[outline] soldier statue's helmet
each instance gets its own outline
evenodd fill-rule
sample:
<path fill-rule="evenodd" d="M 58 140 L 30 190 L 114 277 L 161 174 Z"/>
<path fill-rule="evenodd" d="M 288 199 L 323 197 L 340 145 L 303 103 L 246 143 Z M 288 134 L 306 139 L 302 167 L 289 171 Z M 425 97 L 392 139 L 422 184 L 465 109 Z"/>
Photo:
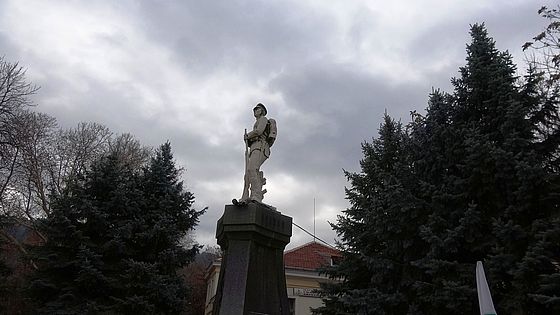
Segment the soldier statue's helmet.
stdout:
<path fill-rule="evenodd" d="M 266 115 L 267 114 L 267 110 L 265 106 L 261 103 L 259 103 L 252 109 L 254 110 L 258 108 L 261 108 L 262 109 L 264 113 L 263 115 Z"/>

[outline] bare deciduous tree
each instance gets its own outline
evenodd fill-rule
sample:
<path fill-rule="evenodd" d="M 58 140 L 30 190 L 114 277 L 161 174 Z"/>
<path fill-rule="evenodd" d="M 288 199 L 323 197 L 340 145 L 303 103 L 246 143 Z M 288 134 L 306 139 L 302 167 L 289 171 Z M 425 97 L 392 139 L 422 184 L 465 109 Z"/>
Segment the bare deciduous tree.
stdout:
<path fill-rule="evenodd" d="M 38 87 L 27 82 L 25 78 L 25 69 L 17 63 L 11 63 L 6 61 L 2 55 L 0 58 L 0 207 L 5 196 L 6 196 L 9 185 L 15 174 L 18 161 L 21 155 L 20 147 L 23 140 L 20 135 L 18 126 L 21 124 L 25 108 L 32 105 L 30 98 L 38 89 Z"/>
<path fill-rule="evenodd" d="M 35 140 L 28 126 L 47 117 L 33 115 L 27 108 L 33 104 L 30 98 L 39 88 L 26 81 L 24 68 L 17 63 L 10 63 L 0 56 L 0 215 L 15 218 L 23 217 L 25 213 L 24 209 L 29 208 L 30 203 L 26 203 L 24 195 L 18 189 L 18 182 L 23 178 L 25 161 L 31 157 L 28 144 L 39 138 L 41 134 L 36 134 Z M 3 229 L 0 229 L 0 236 L 4 239 L 13 244 L 25 254 L 25 248 L 12 236 Z M 26 185 L 29 189 L 28 199 L 31 200 L 31 182 Z M 33 118 L 39 118 L 36 122 Z"/>
<path fill-rule="evenodd" d="M 19 110 L 27 106 L 33 105 L 28 96 L 33 95 L 38 89 L 38 87 L 27 82 L 25 78 L 25 74 L 26 70 L 17 63 L 11 63 L 5 60 L 3 56 L 0 56 L 0 118 L 12 116 Z"/>
<path fill-rule="evenodd" d="M 110 153 L 115 153 L 124 161 L 125 161 L 135 168 L 140 168 L 148 162 L 152 154 L 152 150 L 148 147 L 142 145 L 134 136 L 129 133 L 123 133 L 110 140 L 109 149 L 108 149 Z"/>
<path fill-rule="evenodd" d="M 528 57 L 531 66 L 547 75 L 547 80 L 550 86 L 560 81 L 560 4 L 555 8 L 550 8 L 543 6 L 539 9 L 538 14 L 549 20 L 549 23 L 545 29 L 533 38 L 533 41 L 526 42 L 523 46 L 524 51 L 529 48 L 534 48 L 533 54 Z"/>
<path fill-rule="evenodd" d="M 2 201 L 6 201 L 3 205 L 5 213 L 13 217 L 25 218 L 26 220 L 30 220 L 35 217 L 48 215 L 49 211 L 49 203 L 48 199 L 49 191 L 49 185 L 47 179 L 48 170 L 50 166 L 50 151 L 54 138 L 54 134 L 56 130 L 56 120 L 52 117 L 45 114 L 28 111 L 22 111 L 18 117 L 14 132 L 18 136 L 18 140 L 15 150 L 20 154 L 14 161 L 16 162 L 12 178 Z"/>
<path fill-rule="evenodd" d="M 51 166 L 49 170 L 49 174 L 52 188 L 55 192 L 60 193 L 68 180 L 74 178 L 88 169 L 92 162 L 107 152 L 112 134 L 110 130 L 105 126 L 97 123 L 90 123 L 81 122 L 77 127 L 68 129 L 60 129 L 57 134 L 51 153 Z"/>

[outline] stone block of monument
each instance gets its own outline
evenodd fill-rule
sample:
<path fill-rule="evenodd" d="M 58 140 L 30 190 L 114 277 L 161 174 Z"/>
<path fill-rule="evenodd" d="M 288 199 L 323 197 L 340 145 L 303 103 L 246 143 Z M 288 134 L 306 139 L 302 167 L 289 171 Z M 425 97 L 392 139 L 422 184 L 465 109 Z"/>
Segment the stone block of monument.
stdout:
<path fill-rule="evenodd" d="M 275 314 L 288 315 L 289 311 L 283 257 L 284 248 L 289 242 L 292 231 L 292 218 L 284 215 L 267 205 L 255 202 L 236 205 L 226 205 L 223 216 L 218 220 L 216 237 L 223 253 L 217 292 L 214 304 L 213 315 L 224 315 Z"/>

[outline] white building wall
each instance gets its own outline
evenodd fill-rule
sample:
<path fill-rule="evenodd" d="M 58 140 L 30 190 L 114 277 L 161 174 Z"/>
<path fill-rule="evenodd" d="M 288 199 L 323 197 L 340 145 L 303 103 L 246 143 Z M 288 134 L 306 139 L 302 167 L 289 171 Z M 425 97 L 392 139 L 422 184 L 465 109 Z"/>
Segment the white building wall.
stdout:
<path fill-rule="evenodd" d="M 323 305 L 321 298 L 316 294 L 311 292 L 311 290 L 303 290 L 299 288 L 288 288 L 288 299 L 294 299 L 294 315 L 312 315 L 311 308 L 317 308 Z"/>

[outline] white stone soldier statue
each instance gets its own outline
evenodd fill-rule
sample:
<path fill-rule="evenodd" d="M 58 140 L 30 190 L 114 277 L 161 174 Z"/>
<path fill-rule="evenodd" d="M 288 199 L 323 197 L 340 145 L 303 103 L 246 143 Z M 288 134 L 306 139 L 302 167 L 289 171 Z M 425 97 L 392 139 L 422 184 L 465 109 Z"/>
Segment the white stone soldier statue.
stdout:
<path fill-rule="evenodd" d="M 261 188 L 267 182 L 259 168 L 270 155 L 270 148 L 274 142 L 277 133 L 275 119 L 266 119 L 267 109 L 263 104 L 259 103 L 253 109 L 253 113 L 256 120 L 252 130 L 248 134 L 245 130 L 244 140 L 246 144 L 245 161 L 246 166 L 244 180 L 244 187 L 242 196 L 239 202 L 244 203 L 251 201 L 261 202 L 266 191 Z"/>

